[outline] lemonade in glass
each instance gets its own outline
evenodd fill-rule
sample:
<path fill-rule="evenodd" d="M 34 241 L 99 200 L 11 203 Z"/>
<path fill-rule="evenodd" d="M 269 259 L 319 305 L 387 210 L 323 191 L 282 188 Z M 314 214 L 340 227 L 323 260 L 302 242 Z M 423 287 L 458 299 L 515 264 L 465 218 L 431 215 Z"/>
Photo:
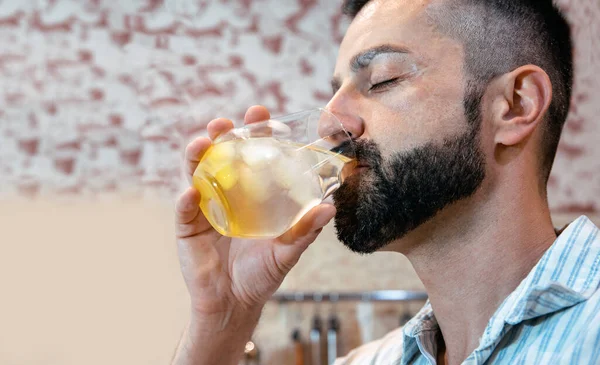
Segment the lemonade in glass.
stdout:
<path fill-rule="evenodd" d="M 200 207 L 210 223 L 220 234 L 231 237 L 252 238 L 272 238 L 280 236 L 293 226 L 311 209 L 321 203 L 337 189 L 353 168 L 353 148 L 352 139 L 338 119 L 326 109 L 314 109 L 247 125 L 241 128 L 233 129 L 217 138 L 203 156 L 193 176 L 193 185 L 201 194 Z"/>

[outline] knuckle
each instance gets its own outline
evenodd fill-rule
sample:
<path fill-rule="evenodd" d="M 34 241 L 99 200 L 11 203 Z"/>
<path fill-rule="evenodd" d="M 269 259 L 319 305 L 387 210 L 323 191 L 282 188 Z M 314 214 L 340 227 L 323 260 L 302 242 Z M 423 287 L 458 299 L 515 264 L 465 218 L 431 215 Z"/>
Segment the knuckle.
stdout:
<path fill-rule="evenodd" d="M 177 230 L 176 229 L 178 238 L 187 238 L 195 235 L 199 233 L 199 228 L 197 223 L 196 225 L 196 220 L 193 221 L 189 223 L 178 223 Z"/>

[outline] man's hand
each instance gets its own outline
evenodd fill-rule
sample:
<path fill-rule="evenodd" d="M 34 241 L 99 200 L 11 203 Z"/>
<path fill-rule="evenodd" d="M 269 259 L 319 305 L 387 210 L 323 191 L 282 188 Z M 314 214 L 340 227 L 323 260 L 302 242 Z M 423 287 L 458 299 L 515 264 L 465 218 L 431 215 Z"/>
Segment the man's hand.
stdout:
<path fill-rule="evenodd" d="M 178 252 L 182 271 L 191 299 L 191 320 L 174 360 L 174 364 L 237 364 L 242 355 L 245 342 L 249 339 L 264 305 L 281 284 L 286 275 L 297 262 L 301 255 L 316 238 L 322 229 L 335 216 L 335 207 L 325 204 L 315 207 L 308 213 L 291 229 L 281 237 L 271 240 L 232 239 L 221 235 L 213 229 L 199 208 L 200 194 L 193 188 L 189 188 L 178 200 L 176 208 L 176 225 Z M 191 178 L 204 152 L 210 147 L 212 140 L 233 127 L 233 123 L 226 119 L 217 119 L 210 122 L 207 128 L 210 138 L 197 138 L 186 147 L 186 173 Z M 265 107 L 257 106 L 248 109 L 244 123 L 252 123 L 267 119 L 271 116 Z"/>

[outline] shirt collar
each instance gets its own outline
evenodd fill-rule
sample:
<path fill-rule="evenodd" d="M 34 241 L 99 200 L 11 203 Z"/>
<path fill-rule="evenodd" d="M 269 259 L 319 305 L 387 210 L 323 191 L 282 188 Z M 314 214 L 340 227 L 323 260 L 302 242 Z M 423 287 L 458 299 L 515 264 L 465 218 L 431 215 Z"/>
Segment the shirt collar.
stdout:
<path fill-rule="evenodd" d="M 515 325 L 524 321 L 553 313 L 572 306 L 590 298 L 600 284 L 600 242 L 599 229 L 585 216 L 581 216 L 566 227 L 532 270 L 516 289 L 508 296 L 495 313 L 487 327 L 482 338 L 482 346 L 489 345 L 497 341 L 506 325 Z"/>
<path fill-rule="evenodd" d="M 593 294 L 600 284 L 600 242 L 599 229 L 585 216 L 581 216 L 563 229 L 559 236 L 524 280 L 504 301 L 491 319 L 481 339 L 479 350 L 492 345 L 498 341 L 507 325 L 515 325 L 523 321 L 546 315 L 567 308 L 587 299 Z M 418 337 L 427 332 L 433 334 L 440 329 L 429 301 L 425 305 L 417 315 L 405 325 L 403 330 L 404 338 L 404 359 L 410 361 L 419 351 L 417 344 Z"/>
<path fill-rule="evenodd" d="M 421 335 L 429 336 L 433 339 L 439 330 L 439 326 L 435 317 L 429 300 L 428 299 L 423 308 L 408 322 L 403 326 L 403 342 L 402 365 L 405 365 L 411 363 L 413 359 L 420 351 L 418 342 Z M 429 353 L 435 353 L 434 349 L 427 349 Z M 429 345 L 435 343 L 434 341 L 428 341 Z"/>

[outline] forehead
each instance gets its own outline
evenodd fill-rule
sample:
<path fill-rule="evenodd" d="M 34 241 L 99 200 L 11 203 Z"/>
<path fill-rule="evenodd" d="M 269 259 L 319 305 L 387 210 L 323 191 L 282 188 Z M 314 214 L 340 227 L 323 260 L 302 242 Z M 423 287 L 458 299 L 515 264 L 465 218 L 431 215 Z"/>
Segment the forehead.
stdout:
<path fill-rule="evenodd" d="M 338 61 L 336 67 L 336 73 L 344 73 L 348 66 L 349 60 L 355 55 L 369 48 L 386 44 L 407 48 L 416 59 L 426 62 L 432 60 L 438 59 L 449 52 L 462 53 L 462 46 L 456 41 L 439 32 L 432 18 L 431 13 L 438 11 L 444 0 L 370 0 L 363 8 L 351 23 L 340 46 Z"/>

